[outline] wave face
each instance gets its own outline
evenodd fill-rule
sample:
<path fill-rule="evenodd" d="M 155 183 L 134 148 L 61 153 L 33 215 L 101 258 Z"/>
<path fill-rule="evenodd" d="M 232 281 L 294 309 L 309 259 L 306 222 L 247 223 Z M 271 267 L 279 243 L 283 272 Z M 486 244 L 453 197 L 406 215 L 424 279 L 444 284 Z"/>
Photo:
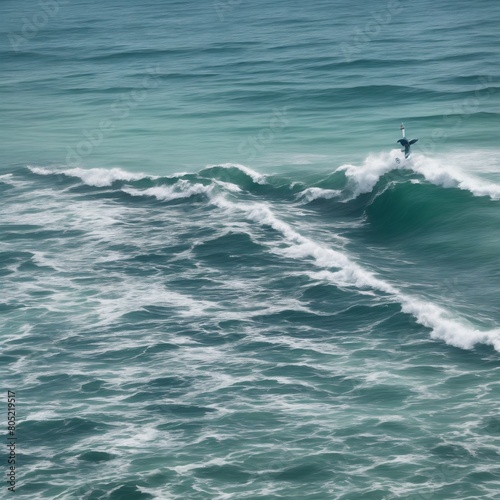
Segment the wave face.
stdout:
<path fill-rule="evenodd" d="M 498 183 L 484 174 L 466 174 L 453 159 L 415 155 L 409 163 L 395 162 L 398 151 L 369 156 L 359 165 L 345 164 L 307 181 L 278 174 L 263 174 L 240 164 L 210 165 L 195 172 L 161 176 L 116 169 L 31 166 L 2 175 L 1 271 L 4 288 L 1 305 L 4 318 L 4 361 L 11 366 L 11 376 L 30 408 L 18 428 L 27 441 L 23 476 L 27 486 L 37 481 L 40 449 L 49 463 L 61 462 L 66 487 L 47 481 L 38 497 L 87 498 L 114 489 L 139 498 L 180 498 L 180 492 L 204 487 L 203 497 L 229 494 L 236 489 L 261 496 L 272 487 L 282 496 L 324 494 L 343 484 L 345 494 L 368 491 L 384 469 L 379 490 L 408 497 L 417 486 L 424 496 L 449 490 L 451 483 L 469 491 L 488 490 L 490 481 L 469 479 L 495 466 L 498 419 L 491 409 L 498 397 L 495 371 L 500 350 L 500 311 L 494 292 L 497 288 L 499 243 Z M 469 422 L 467 438 L 453 430 L 464 417 Z M 75 467 L 87 469 L 89 475 L 75 479 Z M 56 406 L 47 406 L 47 398 L 65 405 L 64 413 Z M 141 440 L 136 439 L 138 420 L 141 424 Z"/>
<path fill-rule="evenodd" d="M 343 0 L 253 0 L 35 1 L 1 0 L 0 15 L 0 299 L 3 378 L 18 402 L 16 496 L 28 500 L 397 499 L 496 499 L 499 495 L 500 245 L 500 151 L 498 146 L 500 1 L 443 0 L 350 2 Z M 401 121 L 410 139 L 419 137 L 409 161 L 403 159 L 398 143 Z"/>

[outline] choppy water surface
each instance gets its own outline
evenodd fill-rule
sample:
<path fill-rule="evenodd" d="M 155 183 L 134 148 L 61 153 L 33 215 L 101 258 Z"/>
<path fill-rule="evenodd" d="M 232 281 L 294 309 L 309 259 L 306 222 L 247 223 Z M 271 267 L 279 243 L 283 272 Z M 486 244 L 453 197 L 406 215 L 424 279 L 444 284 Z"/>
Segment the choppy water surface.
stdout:
<path fill-rule="evenodd" d="M 1 90 L 0 256 L 3 372 L 9 388 L 16 391 L 18 423 L 17 495 L 23 498 L 86 499 L 192 498 L 443 499 L 498 498 L 500 438 L 499 396 L 500 309 L 498 304 L 500 196 L 498 133 L 498 26 L 500 10 L 496 2 L 374 2 L 367 11 L 343 2 L 150 2 L 134 5 L 121 1 L 55 3 L 28 37 L 22 30 L 42 8 L 38 3 L 2 2 Z M 395 148 L 403 119 L 410 137 L 420 138 L 409 161 Z"/>

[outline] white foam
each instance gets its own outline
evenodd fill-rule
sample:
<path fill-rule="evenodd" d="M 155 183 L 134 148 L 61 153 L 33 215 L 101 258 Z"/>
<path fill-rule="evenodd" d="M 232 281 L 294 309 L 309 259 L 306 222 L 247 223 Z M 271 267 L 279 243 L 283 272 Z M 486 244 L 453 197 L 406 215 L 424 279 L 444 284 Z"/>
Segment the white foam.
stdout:
<path fill-rule="evenodd" d="M 31 260 L 37 265 L 43 267 L 49 267 L 60 272 L 64 270 L 62 268 L 58 267 L 57 263 L 57 259 L 52 259 L 48 257 L 46 253 L 39 251 L 32 250 L 33 254 Z"/>
<path fill-rule="evenodd" d="M 373 188 L 382 176 L 394 169 L 404 168 L 406 161 L 399 165 L 396 160 L 399 154 L 399 150 L 393 150 L 388 153 L 371 154 L 364 160 L 363 165 L 359 166 L 349 164 L 338 167 L 335 172 L 344 171 L 353 191 L 354 196 L 372 191 Z"/>
<path fill-rule="evenodd" d="M 166 288 L 156 283 L 135 283 L 129 282 L 125 288 L 126 291 L 114 297 L 108 297 L 115 291 L 112 287 L 108 294 L 95 298 L 99 305 L 94 307 L 101 320 L 99 324 L 110 324 L 125 314 L 151 305 L 171 307 L 176 310 L 176 315 L 192 318 L 200 317 L 205 315 L 207 310 L 216 310 L 220 308 L 217 303 L 206 300 L 198 300 L 186 294 L 182 294 Z"/>
<path fill-rule="evenodd" d="M 31 184 L 31 182 L 26 180 L 27 179 L 21 179 L 13 174 L 12 173 L 8 173 L 6 174 L 0 175 L 0 183 L 11 186 L 15 187 L 22 186 L 27 186 Z"/>
<path fill-rule="evenodd" d="M 224 188 L 229 191 L 234 192 L 240 192 L 242 191 L 240 187 L 233 183 L 220 181 L 221 180 L 215 180 L 214 182 L 218 185 L 222 186 Z"/>
<path fill-rule="evenodd" d="M 472 325 L 468 325 L 464 320 L 459 321 L 450 317 L 450 313 L 442 308 L 431 303 L 419 300 L 403 294 L 398 294 L 402 307 L 402 311 L 413 315 L 416 319 L 418 323 L 432 329 L 431 336 L 432 338 L 444 340 L 448 344 L 465 349 L 470 349 L 477 343 L 481 343 L 493 346 L 496 350 L 500 352 L 500 328 L 484 331 L 477 330 Z"/>
<path fill-rule="evenodd" d="M 0 175 L 0 182 L 9 185 L 13 185 L 17 184 L 13 181 L 13 174 L 9 173 L 9 174 Z"/>
<path fill-rule="evenodd" d="M 60 417 L 59 410 L 59 406 L 53 403 L 49 406 L 53 407 L 50 409 L 45 409 L 37 411 L 38 410 L 31 410 L 30 412 L 26 412 L 25 416 L 24 421 L 38 421 L 40 422 L 54 420 Z"/>
<path fill-rule="evenodd" d="M 28 168 L 34 173 L 40 175 L 45 175 L 62 174 L 67 176 L 80 178 L 85 184 L 97 187 L 104 187 L 112 185 L 116 181 L 134 181 L 146 178 L 153 179 L 158 177 L 148 175 L 143 173 L 133 173 L 117 168 L 108 169 L 102 168 L 98 168 L 84 169 L 79 167 L 75 168 L 67 169 L 50 168 L 30 166 Z"/>
<path fill-rule="evenodd" d="M 500 328 L 484 331 L 477 330 L 465 320 L 434 304 L 403 293 L 396 287 L 386 282 L 351 260 L 346 254 L 321 245 L 295 231 L 290 225 L 276 217 L 267 205 L 260 203 L 235 204 L 219 196 L 212 200 L 221 208 L 232 211 L 243 211 L 247 218 L 260 224 L 269 226 L 281 233 L 289 246 L 282 248 L 272 247 L 271 251 L 297 260 L 311 259 L 316 266 L 324 269 L 316 275 L 340 287 L 353 287 L 362 291 L 367 288 L 387 294 L 394 301 L 400 303 L 403 312 L 413 315 L 418 323 L 432 330 L 431 338 L 440 339 L 451 345 L 470 350 L 477 342 L 491 345 L 500 353 Z"/>
<path fill-rule="evenodd" d="M 298 198 L 302 198 L 309 202 L 320 198 L 325 199 L 330 199 L 335 198 L 340 196 L 342 192 L 339 190 L 325 189 L 317 187 L 311 187 L 302 191 L 298 194 Z"/>
<path fill-rule="evenodd" d="M 223 164 L 218 164 L 208 165 L 204 168 L 207 169 L 217 167 L 229 169 L 232 168 L 236 168 L 250 177 L 251 177 L 254 182 L 259 184 L 263 184 L 266 182 L 265 179 L 266 176 L 257 172 L 254 170 L 241 164 L 231 163 L 225 163 Z"/>
<path fill-rule="evenodd" d="M 129 187 L 122 188 L 122 191 L 133 196 L 151 196 L 161 201 L 170 201 L 175 199 L 188 198 L 194 195 L 204 194 L 209 195 L 214 187 L 214 185 L 192 184 L 188 181 L 181 179 L 174 184 L 169 186 L 156 186 L 142 190 Z"/>
<path fill-rule="evenodd" d="M 493 200 L 500 200 L 500 185 L 491 182 L 466 172 L 459 165 L 447 163 L 446 159 L 430 158 L 424 155 L 415 155 L 412 165 L 414 171 L 423 175 L 426 180 L 436 185 L 448 188 L 456 188 L 470 192 L 475 196 L 488 196 Z"/>
<path fill-rule="evenodd" d="M 219 458 L 218 457 L 212 459 L 200 462 L 187 464 L 188 465 L 180 465 L 172 467 L 167 467 L 167 468 L 176 472 L 177 474 L 184 475 L 195 469 L 202 468 L 213 465 L 218 466 L 222 466 L 228 463 L 225 459 Z"/>
<path fill-rule="evenodd" d="M 462 158 L 445 156 L 432 158 L 428 156 L 414 152 L 409 160 L 396 161 L 400 156 L 399 150 L 395 149 L 389 152 L 368 155 L 361 166 L 351 165 L 343 165 L 337 168 L 335 172 L 344 171 L 349 183 L 354 197 L 371 191 L 382 176 L 393 170 L 410 170 L 421 175 L 432 184 L 446 188 L 456 188 L 469 191 L 476 196 L 488 196 L 493 200 L 500 200 L 500 185 L 487 180 L 466 171 L 469 170 L 481 170 L 476 168 L 478 157 L 473 155 L 474 163 L 470 164 L 471 160 L 470 155 Z M 487 170 L 492 171 L 491 159 L 485 162 L 489 165 Z"/>

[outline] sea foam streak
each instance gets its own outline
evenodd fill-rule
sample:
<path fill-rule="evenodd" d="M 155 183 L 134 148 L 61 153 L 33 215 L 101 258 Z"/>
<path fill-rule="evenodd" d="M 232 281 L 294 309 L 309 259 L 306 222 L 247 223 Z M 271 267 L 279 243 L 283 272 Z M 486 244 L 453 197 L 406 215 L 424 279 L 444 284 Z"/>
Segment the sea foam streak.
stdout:
<path fill-rule="evenodd" d="M 429 302 L 411 296 L 402 292 L 394 286 L 380 279 L 373 273 L 363 268 L 343 253 L 323 246 L 300 234 L 287 223 L 276 217 L 268 206 L 262 203 L 234 203 L 219 195 L 211 200 L 221 208 L 229 212 L 243 212 L 247 218 L 262 225 L 267 225 L 282 234 L 288 245 L 286 248 L 272 248 L 272 251 L 294 259 L 312 259 L 315 265 L 324 269 L 318 277 L 328 281 L 340 287 L 354 287 L 359 289 L 368 288 L 388 294 L 392 299 L 400 304 L 403 312 L 413 315 L 418 323 L 431 329 L 431 338 L 440 339 L 451 345 L 462 348 L 470 349 L 477 343 L 483 343 L 491 345 L 500 353 L 500 328 L 487 331 L 480 331 L 468 324 L 463 320 L 452 319 L 452 314 L 444 309 Z"/>
<path fill-rule="evenodd" d="M 122 188 L 122 191 L 132 196 L 151 196 L 161 201 L 171 201 L 176 199 L 187 198 L 195 195 L 208 194 L 213 190 L 214 185 L 207 186 L 199 183 L 193 184 L 181 179 L 171 186 L 156 186 L 142 190 L 129 187 Z"/>
<path fill-rule="evenodd" d="M 52 168 L 29 166 L 29 170 L 34 173 L 40 175 L 47 175 L 62 174 L 71 177 L 79 178 L 87 185 L 98 187 L 105 187 L 110 186 L 116 181 L 134 181 L 146 178 L 153 179 L 158 177 L 147 175 L 143 173 L 133 173 L 117 168 L 108 169 L 102 168 L 95 168 L 85 169 L 80 167 L 68 169 Z"/>

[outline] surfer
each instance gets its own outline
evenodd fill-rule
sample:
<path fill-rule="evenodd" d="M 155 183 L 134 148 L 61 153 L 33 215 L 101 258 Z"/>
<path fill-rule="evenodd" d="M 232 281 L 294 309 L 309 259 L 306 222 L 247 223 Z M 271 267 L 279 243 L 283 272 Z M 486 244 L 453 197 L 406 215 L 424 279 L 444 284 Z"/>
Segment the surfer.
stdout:
<path fill-rule="evenodd" d="M 407 159 L 409 158 L 411 154 L 411 150 L 410 146 L 418 141 L 418 139 L 414 139 L 409 141 L 405 136 L 405 130 L 404 125 L 402 122 L 400 129 L 402 133 L 402 139 L 400 139 L 396 142 L 400 143 L 403 148 L 403 149 L 400 150 L 405 153 L 405 158 Z"/>

